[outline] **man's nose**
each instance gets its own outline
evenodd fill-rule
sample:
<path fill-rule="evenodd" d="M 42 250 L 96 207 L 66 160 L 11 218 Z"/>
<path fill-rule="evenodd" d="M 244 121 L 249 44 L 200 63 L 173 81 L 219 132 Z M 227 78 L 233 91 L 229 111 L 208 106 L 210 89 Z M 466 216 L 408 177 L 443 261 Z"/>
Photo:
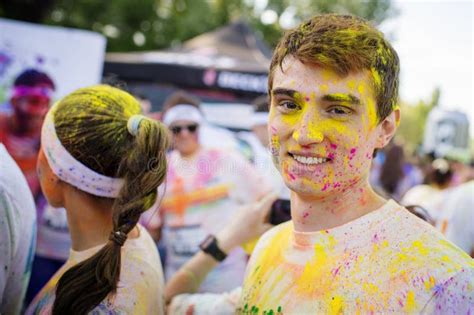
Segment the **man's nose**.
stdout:
<path fill-rule="evenodd" d="M 321 143 L 324 139 L 323 126 L 320 119 L 319 114 L 311 110 L 307 110 L 304 114 L 299 123 L 295 129 L 292 136 L 297 143 L 302 146 L 307 146 L 313 144 Z"/>

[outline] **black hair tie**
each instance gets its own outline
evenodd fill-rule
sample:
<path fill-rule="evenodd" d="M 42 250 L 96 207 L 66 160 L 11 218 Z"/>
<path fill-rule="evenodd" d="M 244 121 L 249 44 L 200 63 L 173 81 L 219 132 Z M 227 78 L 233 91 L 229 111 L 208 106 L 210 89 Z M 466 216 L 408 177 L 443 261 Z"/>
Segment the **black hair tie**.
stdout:
<path fill-rule="evenodd" d="M 127 239 L 127 234 L 121 231 L 113 231 L 110 233 L 109 240 L 113 241 L 116 245 L 121 246 L 123 246 L 125 242 Z"/>

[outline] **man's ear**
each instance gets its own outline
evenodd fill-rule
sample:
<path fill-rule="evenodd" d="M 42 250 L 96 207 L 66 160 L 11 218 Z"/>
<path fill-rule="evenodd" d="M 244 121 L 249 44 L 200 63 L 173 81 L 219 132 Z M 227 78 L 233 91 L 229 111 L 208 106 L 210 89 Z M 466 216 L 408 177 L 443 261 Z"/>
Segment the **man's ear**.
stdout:
<path fill-rule="evenodd" d="M 376 149 L 380 149 L 384 147 L 388 144 L 395 134 L 400 122 L 400 109 L 398 106 L 377 126 L 378 132 L 378 137 L 376 145 Z"/>

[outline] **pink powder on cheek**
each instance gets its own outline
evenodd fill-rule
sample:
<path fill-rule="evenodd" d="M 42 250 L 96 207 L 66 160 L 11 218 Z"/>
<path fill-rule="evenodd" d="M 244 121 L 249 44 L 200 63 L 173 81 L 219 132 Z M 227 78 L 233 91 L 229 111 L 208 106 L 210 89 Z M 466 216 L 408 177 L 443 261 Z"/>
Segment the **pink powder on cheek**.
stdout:
<path fill-rule="evenodd" d="M 354 157 L 357 151 L 357 149 L 355 148 L 351 148 L 349 158 L 349 160 L 352 160 Z"/>
<path fill-rule="evenodd" d="M 330 148 L 333 149 L 337 149 L 338 146 L 335 144 L 330 144 Z"/>
<path fill-rule="evenodd" d="M 294 173 L 288 172 L 288 176 L 289 176 L 291 180 L 295 180 L 296 178 L 297 177 L 293 174 Z"/>
<path fill-rule="evenodd" d="M 330 186 L 329 182 L 328 184 L 327 182 L 322 189 L 322 191 L 326 191 Z"/>
<path fill-rule="evenodd" d="M 303 218 L 307 218 L 309 216 L 309 212 L 305 212 L 303 215 Z"/>

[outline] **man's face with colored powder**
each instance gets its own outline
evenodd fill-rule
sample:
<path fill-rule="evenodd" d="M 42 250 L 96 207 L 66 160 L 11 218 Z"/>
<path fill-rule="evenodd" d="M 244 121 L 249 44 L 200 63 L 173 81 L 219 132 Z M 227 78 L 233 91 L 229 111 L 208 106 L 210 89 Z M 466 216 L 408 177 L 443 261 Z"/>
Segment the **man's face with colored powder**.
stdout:
<path fill-rule="evenodd" d="M 280 67 L 276 67 L 271 92 L 271 104 L 269 126 L 270 144 L 274 160 L 282 175 L 287 186 L 296 193 L 318 198 L 337 192 L 343 193 L 361 181 L 367 181 L 374 149 L 383 146 L 387 137 L 385 129 L 378 123 L 376 105 L 371 76 L 369 71 L 358 72 L 342 77 L 330 70 L 309 64 L 304 64 L 289 55 L 283 62 L 283 73 Z"/>

